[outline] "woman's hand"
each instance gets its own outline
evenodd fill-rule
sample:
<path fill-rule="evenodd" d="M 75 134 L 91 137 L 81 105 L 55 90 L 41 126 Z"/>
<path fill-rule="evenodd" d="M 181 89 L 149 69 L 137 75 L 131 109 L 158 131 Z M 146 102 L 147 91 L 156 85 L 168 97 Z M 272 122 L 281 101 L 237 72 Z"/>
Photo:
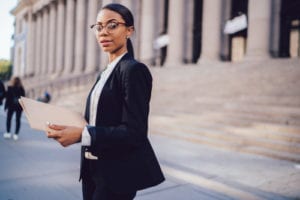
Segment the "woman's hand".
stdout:
<path fill-rule="evenodd" d="M 72 144 L 76 143 L 80 141 L 83 128 L 71 126 L 64 126 L 60 125 L 50 124 L 51 125 L 47 125 L 46 131 L 48 138 L 52 138 L 59 142 L 63 147 L 66 147 Z"/>

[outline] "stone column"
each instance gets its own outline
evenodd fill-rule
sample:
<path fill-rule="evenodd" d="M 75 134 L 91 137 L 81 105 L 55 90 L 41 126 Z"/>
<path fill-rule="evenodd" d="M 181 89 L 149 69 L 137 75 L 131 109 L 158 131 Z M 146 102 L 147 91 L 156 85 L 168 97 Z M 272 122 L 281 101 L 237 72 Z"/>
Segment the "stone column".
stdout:
<path fill-rule="evenodd" d="M 224 28 L 227 20 L 229 20 L 231 17 L 231 0 L 222 0 L 222 8 L 223 8 L 221 12 L 222 26 L 221 24 L 222 29 L 221 40 L 221 45 L 220 49 L 221 59 L 224 60 L 230 60 L 230 49 L 229 36 L 228 34 L 224 34 L 223 31 Z"/>
<path fill-rule="evenodd" d="M 35 29 L 33 20 L 33 16 L 31 8 L 28 9 L 27 18 L 27 22 L 28 28 L 27 26 L 26 51 L 26 73 L 25 71 L 26 76 L 32 76 L 34 72 L 34 56 L 33 58 L 34 52 L 34 36 L 35 38 L 34 31 Z"/>
<path fill-rule="evenodd" d="M 84 52 L 86 52 L 85 45 L 85 34 L 88 28 L 88 27 L 85 22 L 86 20 L 85 14 L 86 8 L 85 9 L 86 0 L 77 0 L 76 9 L 76 23 L 75 21 L 76 26 L 76 30 L 75 49 L 75 64 L 74 73 L 78 74 L 82 72 L 83 72 L 84 66 L 84 60 L 85 56 Z"/>
<path fill-rule="evenodd" d="M 98 64 L 97 60 L 99 52 L 99 48 L 97 44 L 97 42 L 94 31 L 88 27 L 89 30 L 87 32 L 87 44 L 86 61 L 86 65 L 85 71 L 86 73 L 93 72 L 97 70 L 97 64 Z M 98 10 L 98 0 L 89 0 L 88 9 L 88 24 L 89 26 L 95 23 L 96 23 L 96 21 Z"/>
<path fill-rule="evenodd" d="M 141 16 L 140 18 L 141 14 L 142 4 L 140 0 L 122 0 L 118 1 L 123 5 L 126 6 L 132 13 L 134 17 L 135 15 L 134 19 L 135 31 L 139 34 L 133 34 L 130 38 L 133 46 L 135 59 L 136 58 L 140 59 L 140 48 L 141 44 L 140 40 L 141 36 Z M 145 3 L 147 2 L 142 2 Z"/>
<path fill-rule="evenodd" d="M 183 29 L 183 59 L 184 63 L 190 63 L 192 62 L 193 38 L 193 34 L 194 8 L 194 2 L 193 0 L 189 0 L 184 2 L 184 21 L 182 25 Z"/>
<path fill-rule="evenodd" d="M 120 3 L 128 8 L 132 11 L 131 8 L 131 1 L 133 0 L 120 0 L 119 3 Z M 143 1 L 143 3 L 144 3 L 144 2 Z"/>
<path fill-rule="evenodd" d="M 155 12 L 155 16 L 154 20 L 155 20 L 152 28 L 154 29 L 154 41 L 161 35 L 165 32 L 166 32 L 165 25 L 165 15 L 168 13 L 165 13 L 165 1 L 159 0 L 153 0 L 155 3 L 155 9 L 154 7 Z M 154 53 L 155 63 L 156 66 L 160 66 L 162 61 L 162 49 L 154 49 Z"/>
<path fill-rule="evenodd" d="M 270 34 L 270 42 L 271 40 L 270 47 L 270 51 L 273 57 L 279 57 L 279 53 L 280 35 L 280 20 L 281 4 L 281 0 L 274 0 L 272 1 L 271 18 L 271 30 L 272 34 Z"/>
<path fill-rule="evenodd" d="M 41 11 L 38 11 L 36 14 L 36 40 L 35 47 L 36 51 L 35 56 L 35 75 L 38 76 L 41 74 L 41 61 L 42 53 L 41 55 L 42 47 L 42 15 Z"/>
<path fill-rule="evenodd" d="M 49 50 L 49 31 L 48 33 L 49 27 L 49 16 L 48 7 L 45 7 L 43 10 L 42 27 L 43 27 L 42 34 L 42 76 L 47 75 L 48 69 L 48 64 L 49 54 L 48 48 Z"/>
<path fill-rule="evenodd" d="M 262 1 L 258 0 L 249 0 L 248 9 L 248 35 L 247 42 L 246 55 L 245 59 L 250 60 L 262 59 L 269 58 L 269 47 L 270 27 L 271 5 L 271 0 L 266 0 Z"/>
<path fill-rule="evenodd" d="M 69 0 L 65 2 L 67 3 L 66 11 L 66 21 L 65 28 L 66 26 L 65 37 L 65 52 L 64 69 L 63 73 L 66 75 L 70 75 L 73 69 L 74 51 L 74 39 L 75 29 L 74 29 L 76 25 L 75 22 L 75 1 L 73 0 Z"/>
<path fill-rule="evenodd" d="M 135 27 L 136 35 L 135 33 L 131 36 L 131 40 L 133 45 L 134 51 L 134 55 L 136 59 L 140 59 L 140 49 L 142 44 L 141 43 L 141 17 L 139 16 L 143 15 L 141 13 L 141 8 L 142 4 L 140 0 L 131 0 L 130 4 L 131 5 L 127 7 L 132 11 L 133 16 L 135 16 L 134 21 L 135 19 Z M 129 5 L 129 1 L 127 4 Z M 145 1 L 142 2 L 145 3 Z M 129 0 L 125 0 L 127 1 Z"/>
<path fill-rule="evenodd" d="M 64 54 L 65 46 L 64 42 L 65 24 L 65 9 L 64 0 L 58 0 L 57 11 L 57 20 L 56 43 L 56 62 L 55 73 L 58 74 L 62 73 L 62 72 L 64 68 Z"/>
<path fill-rule="evenodd" d="M 52 74 L 55 72 L 55 66 L 56 56 L 55 58 L 56 36 L 57 33 L 56 28 L 56 18 L 57 14 L 56 9 L 56 4 L 53 2 L 51 2 L 50 5 L 50 17 L 49 22 L 50 20 L 49 32 L 49 49 L 48 56 L 49 54 L 48 65 L 48 72 Z"/>
<path fill-rule="evenodd" d="M 154 60 L 153 39 L 154 41 L 154 17 L 155 13 L 154 6 L 154 1 L 150 0 L 152 1 L 143 1 L 142 6 L 142 10 L 141 15 L 142 13 L 141 20 L 141 32 L 139 33 L 141 37 L 141 44 L 140 60 L 146 64 L 149 65 L 153 64 Z"/>
<path fill-rule="evenodd" d="M 171 0 L 173 1 L 169 1 L 169 14 L 168 23 L 169 27 L 168 29 L 168 33 L 170 40 L 168 47 L 166 62 L 166 66 L 177 66 L 182 64 L 183 58 L 183 32 L 184 30 L 182 29 L 183 25 L 183 17 L 184 9 L 183 11 L 185 1 L 183 0 Z"/>
<path fill-rule="evenodd" d="M 202 47 L 201 54 L 200 58 L 198 62 L 209 61 L 218 61 L 220 56 L 221 30 L 221 9 L 222 1 L 218 0 L 203 0 L 203 12 L 202 33 Z"/>

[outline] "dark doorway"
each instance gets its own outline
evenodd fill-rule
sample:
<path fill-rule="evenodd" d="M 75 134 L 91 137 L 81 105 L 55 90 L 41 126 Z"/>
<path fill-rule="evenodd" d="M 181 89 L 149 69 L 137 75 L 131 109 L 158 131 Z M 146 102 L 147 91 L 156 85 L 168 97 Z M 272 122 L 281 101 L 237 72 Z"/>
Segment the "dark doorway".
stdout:
<path fill-rule="evenodd" d="M 279 57 L 299 57 L 300 35 L 300 1 L 298 0 L 282 0 L 281 2 L 280 23 L 280 32 L 279 53 Z"/>
<path fill-rule="evenodd" d="M 246 48 L 247 32 L 247 28 L 245 29 L 237 32 L 230 35 L 229 38 L 229 49 L 230 47 L 229 56 L 231 61 L 238 61 L 242 60 L 245 53 Z M 231 11 L 231 19 L 232 19 L 243 14 L 244 14 L 248 17 L 248 0 L 232 0 Z"/>
<path fill-rule="evenodd" d="M 194 8 L 193 27 L 193 44 L 192 59 L 192 63 L 197 63 L 201 53 L 201 44 L 202 26 L 202 14 L 203 0 L 194 0 Z"/>

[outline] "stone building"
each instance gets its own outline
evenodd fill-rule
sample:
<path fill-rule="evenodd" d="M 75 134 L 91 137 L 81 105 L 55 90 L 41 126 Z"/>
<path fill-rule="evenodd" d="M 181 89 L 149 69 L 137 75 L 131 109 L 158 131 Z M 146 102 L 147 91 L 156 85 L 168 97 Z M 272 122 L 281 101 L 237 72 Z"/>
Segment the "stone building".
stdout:
<path fill-rule="evenodd" d="M 63 77 L 93 73 L 103 67 L 107 61 L 97 45 L 94 34 L 89 25 L 95 23 L 97 13 L 101 6 L 113 2 L 119 2 L 130 8 L 134 15 L 136 34 L 132 37 L 136 58 L 150 65 L 177 66 L 186 63 L 201 63 L 201 61 L 234 61 L 245 62 L 251 59 L 271 59 L 275 57 L 299 57 L 300 50 L 300 2 L 296 0 L 204 0 L 77 0 L 19 0 L 16 6 L 11 12 L 15 17 L 15 25 L 13 57 L 14 74 L 25 78 L 46 76 Z M 247 18 L 247 28 L 226 35 L 223 30 L 226 22 L 244 14 Z M 154 43 L 163 33 L 168 36 L 168 45 L 159 49 L 155 48 Z"/>

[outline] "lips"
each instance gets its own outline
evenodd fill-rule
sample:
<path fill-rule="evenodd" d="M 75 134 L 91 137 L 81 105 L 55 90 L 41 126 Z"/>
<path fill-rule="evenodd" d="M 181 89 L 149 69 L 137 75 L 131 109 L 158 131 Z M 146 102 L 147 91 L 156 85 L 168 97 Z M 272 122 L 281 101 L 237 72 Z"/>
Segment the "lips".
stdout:
<path fill-rule="evenodd" d="M 100 44 L 104 47 L 109 46 L 112 41 L 110 40 L 100 40 Z"/>

